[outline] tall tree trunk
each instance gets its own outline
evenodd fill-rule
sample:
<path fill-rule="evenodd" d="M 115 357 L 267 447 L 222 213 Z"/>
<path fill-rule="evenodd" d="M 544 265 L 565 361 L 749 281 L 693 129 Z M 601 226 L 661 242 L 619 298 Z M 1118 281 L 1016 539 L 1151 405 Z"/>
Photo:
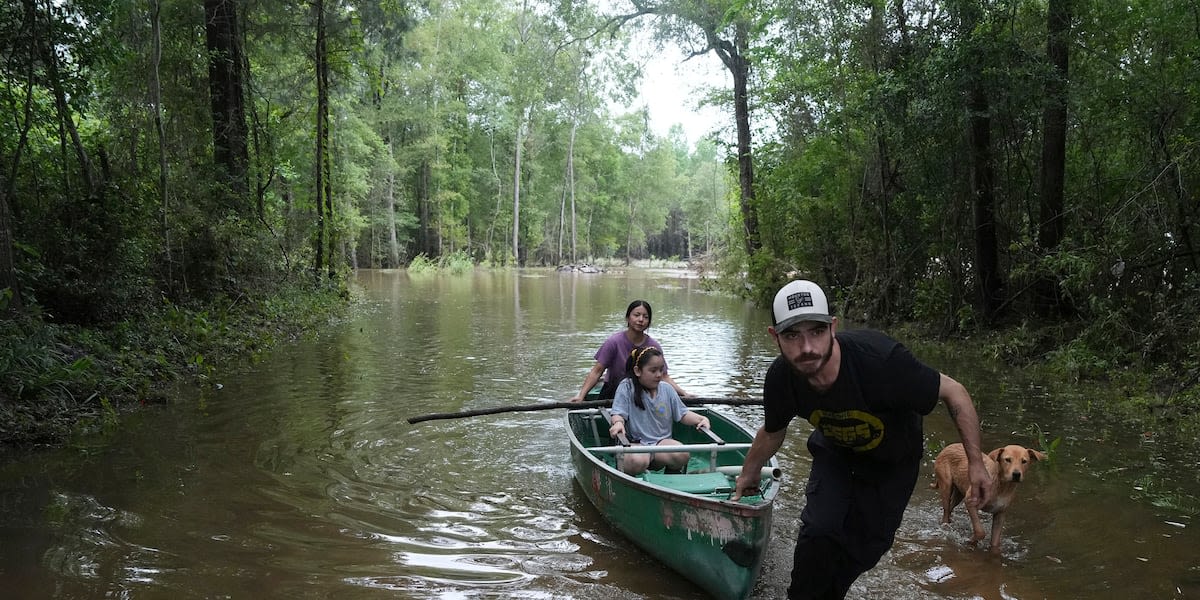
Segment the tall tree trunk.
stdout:
<path fill-rule="evenodd" d="M 571 264 L 576 264 L 576 219 L 574 165 L 574 151 L 581 110 L 583 91 L 587 85 L 586 68 L 588 63 L 584 60 L 576 73 L 575 86 L 575 98 L 571 113 L 572 118 L 566 165 L 566 180 L 564 190 L 564 206 L 560 207 L 559 252 L 559 262 L 562 262 L 564 232 L 565 226 L 565 195 L 569 193 L 570 197 L 570 220 L 569 224 L 571 232 L 570 244 L 571 248 Z"/>
<path fill-rule="evenodd" d="M 398 268 L 400 264 L 400 250 L 398 240 L 396 213 L 396 166 L 391 128 L 387 127 L 383 132 L 383 143 L 388 155 L 387 172 L 385 176 L 384 207 L 386 219 L 388 268 Z M 382 115 L 384 97 L 388 89 L 388 67 L 390 62 L 388 53 L 383 53 L 378 70 L 379 83 L 374 88 L 372 96 L 375 109 L 380 113 L 381 122 L 385 120 Z M 372 253 L 372 262 L 374 262 L 374 253 Z"/>
<path fill-rule="evenodd" d="M 555 265 L 563 265 L 563 248 L 565 236 L 566 218 L 566 208 L 568 192 L 565 173 L 564 180 L 560 198 L 558 230 L 557 235 L 557 244 L 554 256 Z"/>
<path fill-rule="evenodd" d="M 16 276 L 14 256 L 14 238 L 11 220 L 11 211 L 6 190 L 7 183 L 0 190 L 0 316 L 11 311 L 20 311 L 23 307 L 22 297 Z"/>
<path fill-rule="evenodd" d="M 635 194 L 630 193 L 628 203 L 627 240 L 625 246 L 626 252 L 624 264 L 627 266 L 631 264 L 632 258 L 633 233 L 635 228 L 636 208 Z"/>
<path fill-rule="evenodd" d="M 209 90 L 213 125 L 214 161 L 219 168 L 224 169 L 225 182 L 235 196 L 234 201 L 240 202 L 248 191 L 248 137 L 244 101 L 244 63 L 237 6 L 238 0 L 204 0 L 206 47 L 209 57 Z M 240 205 L 234 207 L 240 211 Z"/>
<path fill-rule="evenodd" d="M 325 240 L 329 217 L 326 211 L 327 202 L 324 196 L 327 187 L 324 183 L 328 132 L 328 92 L 325 86 L 327 67 L 326 28 L 324 0 L 314 0 L 314 6 L 316 25 L 315 69 L 317 96 L 317 102 L 315 152 L 314 195 L 316 199 L 317 219 L 314 264 L 314 273 L 318 278 L 326 266 L 326 247 Z M 332 263 L 331 255 L 328 262 Z"/>
<path fill-rule="evenodd" d="M 0 173 L 0 294 L 8 289 L 8 299 L 7 304 L 9 311 L 20 311 L 23 307 L 23 298 L 15 268 L 15 234 L 12 223 L 12 207 L 9 200 L 15 195 L 16 183 L 23 152 L 28 142 L 28 133 L 33 121 L 35 62 L 34 53 L 30 53 L 25 68 L 25 82 L 26 86 L 19 134 L 11 157 L 6 157 Z M 32 0 L 26 0 L 24 19 L 34 45 L 39 45 L 37 30 L 36 8 Z"/>
<path fill-rule="evenodd" d="M 1045 106 L 1043 112 L 1043 141 L 1041 159 L 1040 198 L 1040 215 L 1038 231 L 1038 243 L 1041 253 L 1050 254 L 1057 249 L 1065 234 L 1064 205 L 1067 99 L 1071 10 L 1070 0 L 1049 0 L 1047 18 L 1047 59 L 1053 69 L 1045 84 Z M 1044 303 L 1048 313 L 1059 314 L 1065 310 L 1064 299 L 1056 279 L 1044 274 L 1037 283 L 1039 300 Z"/>
<path fill-rule="evenodd" d="M 571 214 L 570 226 L 572 233 L 571 239 L 572 247 L 572 264 L 574 260 L 574 229 L 575 225 L 574 202 L 574 172 L 573 153 L 578 123 L 577 114 L 573 114 L 571 129 L 567 151 L 567 157 L 564 178 L 563 193 L 560 202 L 559 228 L 557 256 L 557 261 L 561 264 L 563 256 L 563 250 L 565 231 L 567 227 L 566 213 L 567 197 L 570 196 Z"/>
<path fill-rule="evenodd" d="M 386 178 L 385 198 L 388 234 L 388 244 L 389 268 L 399 268 L 399 247 L 396 223 L 395 196 L 395 175 L 392 144 L 388 143 L 387 148 L 389 156 L 389 171 Z"/>
<path fill-rule="evenodd" d="M 1047 24 L 1048 30 L 1047 57 L 1054 70 L 1046 82 L 1046 104 L 1043 111 L 1043 141 L 1041 167 L 1039 245 L 1043 251 L 1054 250 L 1062 240 L 1065 230 L 1063 218 L 1064 197 L 1067 100 L 1066 95 L 1069 59 L 1069 43 L 1071 12 L 1070 0 L 1049 0 Z"/>
<path fill-rule="evenodd" d="M 991 125 L 989 101 L 980 81 L 976 80 L 971 85 L 968 95 L 971 155 L 972 159 L 972 189 L 975 241 L 975 263 L 981 307 L 986 320 L 993 319 L 1001 302 L 1001 280 L 999 272 L 997 229 L 995 214 L 994 173 L 991 151 L 990 129 Z"/>
<path fill-rule="evenodd" d="M 60 127 L 69 135 L 83 181 L 87 187 L 88 196 L 93 198 L 98 196 L 101 192 L 102 183 L 81 139 L 64 90 L 58 65 L 59 57 L 53 30 L 48 29 L 46 38 L 38 43 L 38 49 L 44 61 L 51 90 L 54 100 Z M 53 27 L 54 19 L 51 4 L 46 4 L 46 16 L 48 27 Z"/>
<path fill-rule="evenodd" d="M 340 243 L 332 191 L 332 136 L 330 124 L 330 102 L 329 98 L 330 74 L 327 45 L 327 23 L 322 23 L 322 34 L 321 87 L 323 97 L 320 103 L 319 115 L 323 123 L 321 134 L 323 149 L 320 166 L 323 172 L 322 180 L 323 190 L 322 195 L 325 203 L 326 233 L 328 240 L 327 276 L 331 279 L 335 277 L 338 264 L 334 251 L 338 248 Z"/>
<path fill-rule="evenodd" d="M 876 113 L 874 120 L 874 165 L 868 164 L 868 171 L 864 176 L 864 201 L 871 213 L 877 216 L 880 237 L 875 245 L 877 255 L 872 268 L 877 270 L 878 276 L 871 312 L 875 314 L 892 314 L 900 297 L 905 297 L 904 284 L 905 271 L 900 260 L 893 230 L 892 205 L 900 191 L 899 181 L 900 171 L 890 152 L 886 114 Z M 869 63 L 876 77 L 882 78 L 906 60 L 903 45 L 895 53 L 889 54 L 887 46 L 892 36 L 888 31 L 883 6 L 875 2 L 871 9 L 869 44 L 864 45 Z M 907 115 L 906 99 L 902 94 L 886 106 L 888 114 Z M 895 8 L 898 26 L 902 26 L 905 21 L 902 5 Z"/>
<path fill-rule="evenodd" d="M 751 131 L 749 122 L 748 83 L 750 75 L 750 61 L 745 55 L 748 48 L 748 32 L 745 24 L 740 21 L 735 24 L 735 36 L 732 43 L 724 40 L 718 40 L 713 33 L 705 31 L 717 53 L 733 77 L 735 118 L 736 124 L 739 173 L 740 207 L 743 220 L 745 249 L 749 257 L 753 257 L 761 247 L 753 182 L 754 175 L 753 168 Z"/>
<path fill-rule="evenodd" d="M 503 201 L 502 179 L 499 173 L 497 162 L 495 139 L 495 130 L 490 128 L 488 132 L 489 140 L 489 150 L 492 173 L 496 186 L 496 195 L 493 216 L 489 223 L 485 243 L 486 255 L 491 257 L 493 249 L 492 244 L 496 225 L 499 220 Z"/>
<path fill-rule="evenodd" d="M 416 191 L 417 211 L 419 221 L 418 240 L 419 251 L 429 257 L 438 257 L 437 239 L 432 221 L 431 198 L 432 174 L 432 163 L 428 160 L 422 160 L 416 172 L 417 179 L 415 187 Z"/>
<path fill-rule="evenodd" d="M 568 158 L 568 184 L 570 192 L 570 220 L 571 236 L 570 240 L 571 254 L 571 264 L 577 264 L 577 225 L 575 171 L 573 151 L 575 145 L 576 133 L 578 125 L 576 120 L 572 126 L 571 140 L 570 145 L 571 149 Z"/>
<path fill-rule="evenodd" d="M 988 321 L 994 319 L 1001 304 L 1001 279 L 999 269 L 997 226 L 995 213 L 994 168 L 991 150 L 991 110 L 986 88 L 985 66 L 979 47 L 987 41 L 975 39 L 977 27 L 983 8 L 967 1 L 961 7 L 961 33 L 972 69 L 967 75 L 966 104 L 968 116 L 968 133 L 971 161 L 971 193 L 975 254 L 973 264 L 976 276 L 977 292 L 983 318 Z"/>
<path fill-rule="evenodd" d="M 161 62 L 161 0 L 152 0 L 151 11 L 152 41 L 151 98 L 154 114 L 154 123 L 158 144 L 158 159 L 159 163 L 158 184 L 162 249 L 166 271 L 166 285 L 168 289 L 172 288 L 174 281 L 169 224 L 169 200 L 168 179 L 169 169 L 167 157 L 165 128 L 162 115 L 160 70 Z"/>
<path fill-rule="evenodd" d="M 519 246 L 520 214 L 520 201 L 521 163 L 523 146 L 524 118 L 518 121 L 514 145 L 514 180 L 513 203 L 512 254 L 515 265 L 521 265 Z"/>

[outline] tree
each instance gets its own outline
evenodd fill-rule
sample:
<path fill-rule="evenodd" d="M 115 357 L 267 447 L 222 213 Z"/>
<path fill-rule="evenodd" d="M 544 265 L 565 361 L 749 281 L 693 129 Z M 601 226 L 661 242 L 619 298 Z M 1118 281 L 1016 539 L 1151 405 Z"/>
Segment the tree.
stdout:
<path fill-rule="evenodd" d="M 1040 200 L 1040 220 L 1038 224 L 1038 246 L 1042 253 L 1054 253 L 1063 239 L 1065 230 L 1064 209 L 1064 190 L 1067 132 L 1067 90 L 1069 63 L 1071 0 L 1050 0 L 1048 4 L 1046 57 L 1051 70 L 1046 78 L 1044 107 L 1042 117 L 1043 140 L 1041 157 Z M 1051 312 L 1062 312 L 1063 300 L 1054 278 L 1042 277 L 1040 295 L 1048 305 Z"/>
<path fill-rule="evenodd" d="M 236 206 L 243 201 L 248 190 L 248 133 L 245 114 L 244 66 L 245 62 L 242 46 L 242 36 L 238 14 L 239 0 L 204 0 L 205 28 L 209 70 L 209 93 L 211 105 L 214 161 L 225 174 L 223 181 L 229 188 Z"/>
<path fill-rule="evenodd" d="M 10 311 L 18 311 L 22 309 L 23 305 L 19 282 L 16 275 L 13 252 L 14 244 L 10 205 L 8 201 L 7 184 L 0 181 L 0 316 Z"/>
<path fill-rule="evenodd" d="M 327 40 L 326 9 L 324 0 L 313 0 L 313 9 L 315 28 L 315 44 L 314 59 L 316 90 L 315 148 L 314 153 L 314 190 L 316 211 L 316 234 L 314 250 L 314 273 L 319 276 L 327 263 L 331 274 L 333 270 L 333 256 L 329 250 L 332 246 L 332 235 L 329 233 L 330 243 L 326 244 L 327 231 L 331 229 L 332 218 L 331 179 L 330 167 L 332 162 L 329 156 L 330 143 L 329 124 L 329 73 Z"/>
<path fill-rule="evenodd" d="M 166 132 L 163 117 L 161 76 L 160 72 L 162 60 L 161 15 L 161 0 L 152 0 L 150 9 L 152 54 L 151 63 L 150 99 L 154 115 L 154 128 L 158 144 L 158 187 L 161 222 L 162 249 L 166 265 L 166 286 L 172 285 L 174 277 L 173 271 L 169 222 L 169 165 Z"/>
<path fill-rule="evenodd" d="M 977 29 L 980 25 L 980 9 L 970 2 L 963 2 L 958 5 L 962 39 L 967 49 L 966 62 L 970 70 L 966 75 L 966 108 L 968 116 L 971 165 L 971 201 L 974 215 L 975 269 L 980 303 L 985 319 L 993 319 L 1003 300 L 1001 293 L 1002 284 L 997 249 L 997 230 L 991 132 L 992 123 L 985 71 L 986 61 L 982 46 L 986 42 L 978 37 Z"/>
<path fill-rule="evenodd" d="M 674 0 L 659 2 L 644 0 L 630 0 L 635 9 L 633 13 L 618 15 L 612 21 L 618 25 L 644 15 L 658 15 L 665 18 L 659 24 L 663 37 L 693 48 L 689 53 L 696 55 L 714 52 L 730 72 L 733 80 L 733 107 L 737 133 L 736 150 L 744 245 L 747 255 L 752 258 L 761 247 L 754 184 L 754 167 L 750 119 L 749 86 L 752 65 L 749 57 L 752 7 L 745 1 L 706 1 Z M 697 44 L 691 27 L 698 29 L 703 40 Z"/>
<path fill-rule="evenodd" d="M 33 117 L 35 84 L 33 74 L 36 63 L 34 53 L 26 50 L 21 71 L 7 72 L 0 90 L 6 109 L 4 113 L 14 118 L 11 122 L 5 121 L 4 142 L 0 165 L 0 295 L 8 295 L 0 299 L 4 313 L 21 310 L 23 306 L 20 282 L 16 274 L 14 253 L 15 241 L 10 200 L 17 186 L 17 176 L 27 144 Z M 18 29 L 3 31 L 4 37 L 11 41 L 10 56 L 16 65 L 20 49 L 29 47 L 28 41 L 32 37 L 36 42 L 36 11 L 32 1 L 22 2 L 23 11 L 21 20 L 5 19 L 5 23 L 20 23 Z"/>

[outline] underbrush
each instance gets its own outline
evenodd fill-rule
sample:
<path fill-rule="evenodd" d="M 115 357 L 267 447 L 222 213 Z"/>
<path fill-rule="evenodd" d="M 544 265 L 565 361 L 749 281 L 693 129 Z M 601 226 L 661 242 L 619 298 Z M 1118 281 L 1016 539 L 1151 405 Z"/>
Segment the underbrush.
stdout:
<path fill-rule="evenodd" d="M 408 272 L 414 274 L 420 274 L 438 272 L 446 272 L 458 275 L 474 270 L 474 264 L 466 253 L 461 250 L 433 259 L 422 253 L 413 259 L 407 268 Z"/>
<path fill-rule="evenodd" d="M 1163 357 L 1147 352 L 1144 344 L 1116 343 L 1111 336 L 1099 335 L 1096 326 L 1068 326 L 1060 323 L 1038 325 L 1025 323 L 1008 329 L 951 336 L 933 336 L 927 328 L 911 325 L 893 327 L 889 333 L 923 347 L 941 346 L 938 351 L 959 356 L 972 357 L 1001 369 L 1011 367 L 1030 372 L 1035 379 L 1045 383 L 1046 389 L 1073 393 L 1056 393 L 1054 402 L 1070 402 L 1069 409 L 1082 417 L 1119 422 L 1143 432 L 1157 432 L 1185 439 L 1195 439 L 1200 433 L 1200 375 L 1195 352 L 1186 352 L 1170 363 Z"/>
<path fill-rule="evenodd" d="M 21 446 L 59 443 L 71 434 L 90 431 L 115 423 L 122 408 L 166 401 L 172 383 L 209 378 L 215 370 L 239 361 L 254 362 L 276 344 L 293 338 L 333 315 L 346 303 L 347 292 L 340 284 L 295 285 L 256 295 L 245 293 L 234 298 L 222 297 L 206 303 L 186 306 L 163 300 L 160 304 L 144 308 L 137 316 L 105 327 L 83 327 L 50 323 L 31 313 L 0 321 L 0 446 Z"/>

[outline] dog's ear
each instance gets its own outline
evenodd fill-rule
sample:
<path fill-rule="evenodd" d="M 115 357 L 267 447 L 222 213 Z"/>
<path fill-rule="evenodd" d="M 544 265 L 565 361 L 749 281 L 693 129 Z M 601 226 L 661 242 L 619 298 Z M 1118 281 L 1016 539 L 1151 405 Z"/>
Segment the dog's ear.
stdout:
<path fill-rule="evenodd" d="M 1029 456 L 1030 461 L 1043 461 L 1048 458 L 1046 454 L 1040 451 L 1030 449 L 1028 450 Z"/>
<path fill-rule="evenodd" d="M 1001 457 L 1003 453 L 1004 448 L 1002 446 L 1001 448 L 996 448 L 987 455 L 993 460 L 999 462 Z"/>

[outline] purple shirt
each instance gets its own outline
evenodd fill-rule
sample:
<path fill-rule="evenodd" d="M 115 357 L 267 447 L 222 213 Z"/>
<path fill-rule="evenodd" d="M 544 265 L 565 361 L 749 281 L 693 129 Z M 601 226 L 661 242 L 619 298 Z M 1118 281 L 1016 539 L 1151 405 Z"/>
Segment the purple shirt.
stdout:
<path fill-rule="evenodd" d="M 630 342 L 626 334 L 626 330 L 622 330 L 608 337 L 595 355 L 595 360 L 605 367 L 604 381 L 616 383 L 627 377 L 626 364 L 633 350 L 640 347 L 652 346 L 662 351 L 661 345 L 648 334 L 644 343 L 640 346 L 636 346 Z M 664 374 L 667 373 L 664 355 Z"/>

